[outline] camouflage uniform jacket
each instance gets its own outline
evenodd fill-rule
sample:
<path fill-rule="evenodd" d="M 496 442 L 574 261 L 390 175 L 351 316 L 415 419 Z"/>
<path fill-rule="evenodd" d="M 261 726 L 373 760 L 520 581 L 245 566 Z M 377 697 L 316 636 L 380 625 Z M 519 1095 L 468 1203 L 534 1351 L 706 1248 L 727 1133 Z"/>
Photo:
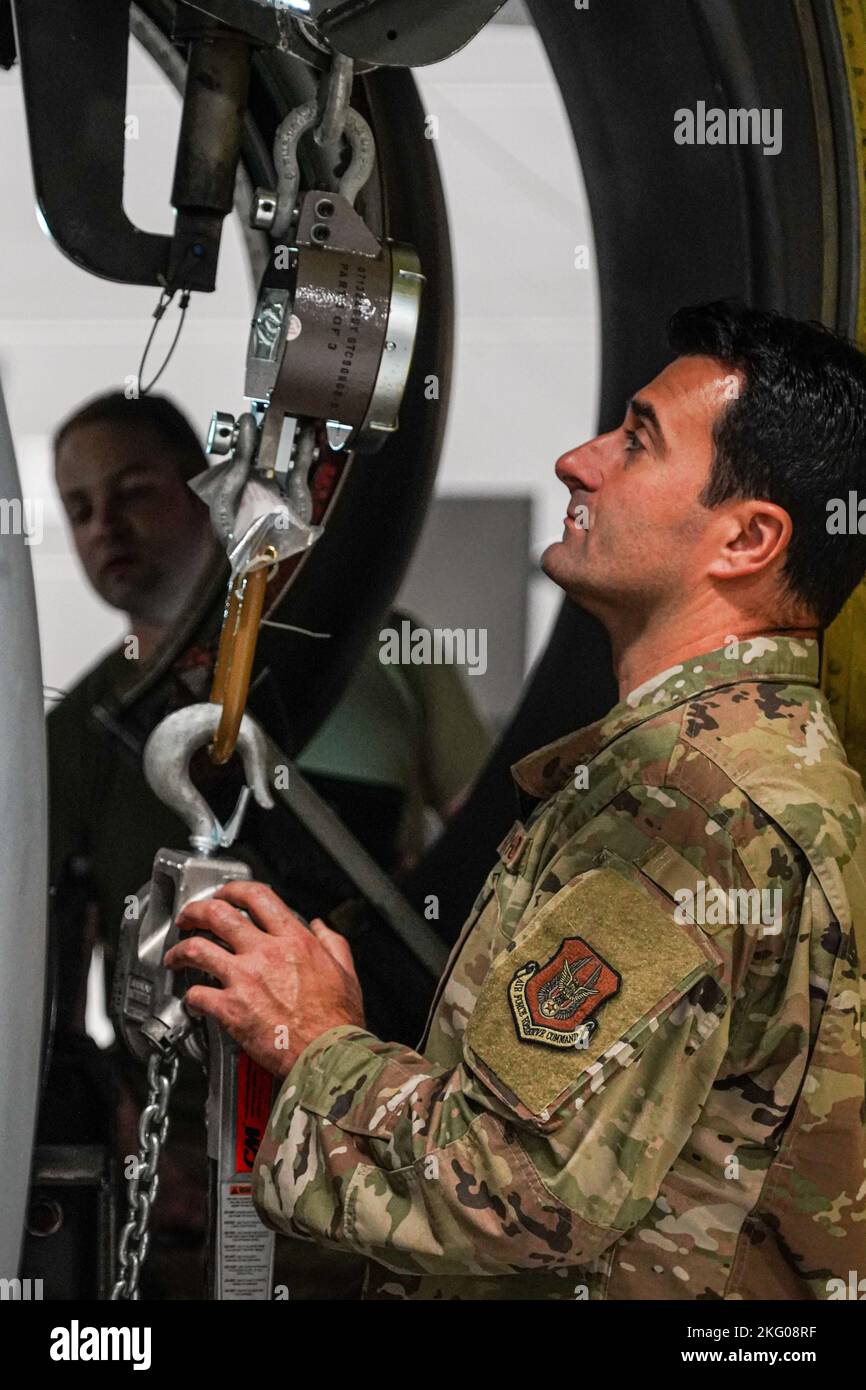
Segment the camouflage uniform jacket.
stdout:
<path fill-rule="evenodd" d="M 776 635 L 727 647 L 668 669 L 632 692 L 601 721 L 519 762 L 513 776 L 541 805 L 508 836 L 452 954 L 418 1053 L 348 1026 L 332 1029 L 306 1048 L 280 1090 L 255 1170 L 254 1195 L 261 1217 L 278 1229 L 369 1256 L 366 1297 L 823 1299 L 848 1296 L 849 1270 L 866 1274 L 862 1004 L 866 878 L 863 787 L 846 760 L 818 681 L 818 643 Z"/>

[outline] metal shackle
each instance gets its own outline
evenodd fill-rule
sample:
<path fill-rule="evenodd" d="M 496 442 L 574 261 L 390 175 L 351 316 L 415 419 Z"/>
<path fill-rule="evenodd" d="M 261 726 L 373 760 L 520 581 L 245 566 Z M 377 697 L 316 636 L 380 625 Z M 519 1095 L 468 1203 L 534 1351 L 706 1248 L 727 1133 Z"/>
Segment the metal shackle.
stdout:
<path fill-rule="evenodd" d="M 270 230 L 273 239 L 278 240 L 289 233 L 300 188 L 300 170 L 298 160 L 298 144 L 302 135 L 319 122 L 318 102 L 312 100 L 296 108 L 287 115 L 277 129 L 274 141 L 273 154 L 277 178 L 277 204 Z M 351 206 L 369 178 L 375 163 L 375 142 L 371 128 L 362 115 L 350 107 L 345 114 L 345 133 L 352 151 L 350 163 L 339 181 L 338 192 Z"/>

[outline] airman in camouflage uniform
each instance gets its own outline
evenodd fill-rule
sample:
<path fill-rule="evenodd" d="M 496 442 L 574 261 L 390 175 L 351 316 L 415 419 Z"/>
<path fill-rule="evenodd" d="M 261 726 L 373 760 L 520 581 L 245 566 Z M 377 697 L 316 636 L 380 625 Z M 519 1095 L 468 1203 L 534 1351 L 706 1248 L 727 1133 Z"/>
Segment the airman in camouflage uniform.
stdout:
<path fill-rule="evenodd" d="M 828 1298 L 828 1281 L 865 1268 L 863 982 L 853 924 L 866 922 L 863 786 L 845 761 L 818 679 L 818 642 L 774 636 L 732 645 L 674 667 L 628 695 L 604 720 L 522 761 L 513 772 L 525 794 L 548 798 L 506 840 L 452 956 L 419 1053 L 345 1026 L 331 1030 L 308 1047 L 283 1086 L 257 1161 L 254 1194 L 261 1216 L 276 1228 L 369 1255 L 367 1297 L 554 1298 Z"/>
<path fill-rule="evenodd" d="M 264 1220 L 284 1232 L 368 1256 L 367 1298 L 833 1299 L 866 1287 L 866 1143 L 864 1137 L 863 963 L 866 959 L 866 806 L 819 684 L 819 636 L 866 572 L 866 536 L 830 534 L 823 503 L 866 479 L 866 357 L 815 326 L 722 303 L 679 312 L 670 329 L 676 360 L 630 402 L 622 425 L 562 456 L 555 469 L 571 493 L 563 538 L 544 553 L 545 572 L 606 625 L 622 698 L 603 720 L 530 756 L 513 769 L 524 802 L 451 957 L 418 1052 L 367 1032 L 347 943 L 314 919 L 309 928 L 261 885 L 229 885 L 179 919 L 182 928 L 208 928 L 230 949 L 192 937 L 170 951 L 169 965 L 205 968 L 222 988 L 192 988 L 189 1007 L 210 1013 L 283 1082 L 254 1170 L 254 1199 Z M 281 1062 L 273 1044 L 281 1021 L 289 1041 Z"/>

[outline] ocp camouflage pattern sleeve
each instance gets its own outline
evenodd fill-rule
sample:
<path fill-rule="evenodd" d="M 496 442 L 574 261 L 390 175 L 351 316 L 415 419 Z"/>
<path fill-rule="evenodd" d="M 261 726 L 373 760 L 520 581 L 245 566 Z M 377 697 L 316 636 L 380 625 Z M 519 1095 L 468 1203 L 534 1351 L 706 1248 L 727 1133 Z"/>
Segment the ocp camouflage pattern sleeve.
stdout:
<path fill-rule="evenodd" d="M 673 818 L 689 817 L 693 844 L 696 830 L 695 807 L 668 794 L 666 807 L 637 787 L 599 823 L 561 848 L 549 873 L 543 905 L 529 904 L 521 922 L 485 973 L 456 1066 L 438 1066 L 418 1053 L 348 1028 L 334 1030 L 308 1047 L 282 1089 L 256 1165 L 255 1196 L 261 1215 L 278 1229 L 364 1253 L 392 1269 L 415 1273 L 497 1275 L 590 1262 L 646 1214 L 703 1106 L 728 1045 L 731 955 L 691 921 L 641 867 L 599 846 L 620 843 L 626 854 L 649 849 L 646 868 L 661 880 L 659 827 L 664 810 Z M 732 856 L 718 833 L 708 850 L 717 875 L 731 874 Z M 667 876 L 674 856 L 688 881 L 696 872 L 671 846 L 664 846 Z M 640 830 L 639 801 L 654 828 L 650 837 Z"/>
<path fill-rule="evenodd" d="M 538 805 L 506 837 L 440 983 L 427 1035 L 417 1052 L 348 1027 L 330 1032 L 307 1048 L 281 1090 L 255 1169 L 255 1198 L 263 1218 L 279 1229 L 371 1256 L 365 1297 L 464 1298 L 847 1298 L 851 1271 L 866 1271 L 866 1057 L 863 1034 L 866 930 L 866 804 L 819 688 L 817 643 L 775 635 L 750 639 L 678 664 L 627 695 L 605 719 L 529 756 L 514 768 L 515 781 Z"/>

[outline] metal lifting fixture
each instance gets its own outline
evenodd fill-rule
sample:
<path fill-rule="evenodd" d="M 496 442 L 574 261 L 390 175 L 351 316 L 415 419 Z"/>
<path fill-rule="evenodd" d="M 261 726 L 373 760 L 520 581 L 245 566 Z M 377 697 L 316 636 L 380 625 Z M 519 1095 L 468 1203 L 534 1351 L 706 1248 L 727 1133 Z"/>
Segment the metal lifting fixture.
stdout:
<path fill-rule="evenodd" d="M 129 1215 L 121 1234 L 113 1299 L 138 1300 L 141 1269 L 148 1252 L 150 1216 L 158 1188 L 158 1165 L 168 1131 L 171 1094 L 182 1052 L 206 1067 L 208 1077 L 207 1144 L 210 1173 L 210 1296 L 216 1299 L 262 1300 L 270 1297 L 274 1237 L 258 1221 L 251 1200 L 250 1173 L 272 1100 L 272 1077 L 248 1057 L 216 1023 L 195 1021 L 183 1001 L 198 972 L 173 972 L 163 964 L 165 953 L 179 938 L 176 918 L 187 904 L 209 898 L 223 883 L 252 877 L 244 861 L 217 856 L 215 850 L 232 846 L 251 794 L 262 808 L 272 807 L 265 735 L 247 715 L 241 719 L 238 736 L 247 782 L 229 822 L 223 827 L 189 777 L 188 764 L 194 753 L 214 737 L 221 713 L 214 704 L 192 705 L 169 715 L 151 735 L 144 753 L 145 774 L 152 789 L 188 824 L 191 850 L 159 850 L 149 883 L 137 896 L 137 913 L 122 923 L 112 1002 L 116 1027 L 133 1056 L 147 1063 L 148 1099 L 140 1120 L 138 1157 L 128 1190 Z"/>

